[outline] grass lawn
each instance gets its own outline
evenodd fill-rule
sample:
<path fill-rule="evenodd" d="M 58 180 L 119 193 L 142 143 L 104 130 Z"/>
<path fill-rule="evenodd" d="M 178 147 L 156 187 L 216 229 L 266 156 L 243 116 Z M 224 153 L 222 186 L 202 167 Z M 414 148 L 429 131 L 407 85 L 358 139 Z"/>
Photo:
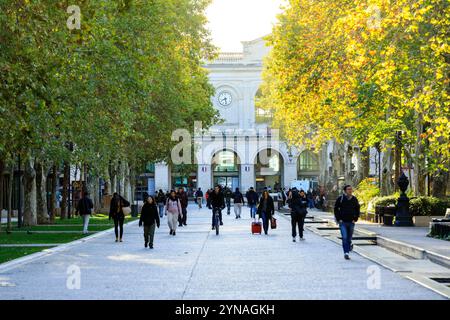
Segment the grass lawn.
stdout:
<path fill-rule="evenodd" d="M 10 261 L 21 257 L 27 255 L 42 251 L 43 250 L 51 248 L 49 247 L 33 247 L 29 248 L 29 247 L 25 248 L 21 247 L 10 247 L 6 248 L 2 247 L 4 248 L 0 248 L 0 263 L 2 263 Z"/>
<path fill-rule="evenodd" d="M 12 233 L 8 234 L 4 232 L 0 232 L 0 244 L 42 244 L 65 243 L 77 240 L 87 236 L 82 234 L 66 234 L 62 233 L 50 234 L 38 234 L 16 233 Z M 4 247 L 0 249 L 0 251 L 3 251 Z"/>
<path fill-rule="evenodd" d="M 60 225 L 40 225 L 36 226 L 19 228 L 15 227 L 14 226 L 13 231 L 77 231 L 81 232 L 83 230 L 83 226 L 81 224 L 79 225 L 74 225 L 76 224 L 68 226 Z M 114 227 L 114 224 L 110 225 L 104 224 L 105 225 L 97 226 L 89 226 L 89 231 L 94 231 L 94 232 L 106 230 L 110 228 Z"/>

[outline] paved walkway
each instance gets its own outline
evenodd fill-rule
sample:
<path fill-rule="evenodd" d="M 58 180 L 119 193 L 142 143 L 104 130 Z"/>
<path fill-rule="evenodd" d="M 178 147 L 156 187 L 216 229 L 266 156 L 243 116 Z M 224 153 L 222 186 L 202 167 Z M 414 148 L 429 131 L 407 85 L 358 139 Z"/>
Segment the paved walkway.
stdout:
<path fill-rule="evenodd" d="M 373 223 L 360 220 L 357 224 L 357 228 L 375 233 L 380 236 L 412 245 L 430 252 L 433 252 L 446 257 L 450 259 L 450 242 L 426 236 L 429 232 L 429 228 L 419 227 L 405 227 L 385 226 L 381 224 Z M 330 213 L 315 211 L 311 215 L 324 219 L 334 219 L 333 215 Z"/>
<path fill-rule="evenodd" d="M 243 209 L 245 219 L 236 220 L 231 216 L 224 216 L 224 225 L 218 238 L 210 229 L 210 212 L 205 209 L 199 210 L 193 206 L 189 208 L 188 220 L 189 226 L 180 229 L 175 237 L 169 236 L 165 218 L 157 232 L 154 250 L 144 249 L 142 231 L 135 222 L 126 226 L 124 243 L 115 243 L 113 234 L 109 232 L 78 244 L 69 246 L 54 253 L 10 268 L 0 267 L 0 285 L 0 296 L 5 299 L 189 299 L 341 299 L 442 299 L 441 296 L 354 253 L 351 261 L 344 261 L 340 246 L 319 236 L 307 231 L 305 242 L 292 243 L 290 233 L 290 221 L 285 217 L 278 216 L 279 227 L 267 236 L 251 235 L 248 208 Z M 68 267 L 75 265 L 81 269 L 81 287 L 78 291 L 66 288 Z M 368 289 L 369 267 L 379 269 L 381 289 Z"/>

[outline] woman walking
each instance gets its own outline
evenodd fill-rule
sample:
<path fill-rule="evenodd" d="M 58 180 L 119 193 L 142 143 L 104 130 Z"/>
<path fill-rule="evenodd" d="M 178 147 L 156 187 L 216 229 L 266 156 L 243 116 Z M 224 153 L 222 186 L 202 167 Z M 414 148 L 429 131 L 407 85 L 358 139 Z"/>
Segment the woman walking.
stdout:
<path fill-rule="evenodd" d="M 264 231 L 266 235 L 268 234 L 269 222 L 271 222 L 272 218 L 274 214 L 274 203 L 273 198 L 268 194 L 270 193 L 266 190 L 265 190 L 262 195 L 257 211 L 259 218 L 262 218 Z"/>
<path fill-rule="evenodd" d="M 170 229 L 170 235 L 171 235 L 175 236 L 178 223 L 178 219 L 180 215 L 182 218 L 182 210 L 180 201 L 177 196 L 176 191 L 172 190 L 169 197 L 168 197 L 166 205 L 166 211 L 168 219 L 168 225 Z"/>
<path fill-rule="evenodd" d="M 123 211 L 123 208 L 131 206 L 129 205 L 131 204 L 117 193 L 114 193 L 111 202 L 110 206 L 109 219 L 114 219 L 115 230 L 116 242 L 123 242 L 122 237 L 123 239 L 123 226 L 125 218 L 125 215 Z"/>
<path fill-rule="evenodd" d="M 144 226 L 144 235 L 145 245 L 144 243 L 145 248 L 149 247 L 150 249 L 154 249 L 153 244 L 155 231 L 156 227 L 160 228 L 160 218 L 154 198 L 149 195 L 146 201 L 142 208 L 140 217 L 139 226 Z"/>

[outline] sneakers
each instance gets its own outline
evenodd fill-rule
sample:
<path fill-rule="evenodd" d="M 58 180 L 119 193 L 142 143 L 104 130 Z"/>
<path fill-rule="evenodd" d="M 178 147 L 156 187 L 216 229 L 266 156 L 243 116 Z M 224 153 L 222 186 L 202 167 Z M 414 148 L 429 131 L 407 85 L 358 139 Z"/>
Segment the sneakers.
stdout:
<path fill-rule="evenodd" d="M 146 249 L 148 247 L 148 243 L 146 241 L 144 245 L 145 247 Z"/>
<path fill-rule="evenodd" d="M 292 241 L 295 242 L 296 242 L 296 238 L 294 237 Z"/>
<path fill-rule="evenodd" d="M 171 230 L 170 230 L 169 234 L 172 235 L 173 235 L 173 232 L 175 231 Z"/>
<path fill-rule="evenodd" d="M 215 230 L 215 226 L 212 226 L 212 230 Z"/>
<path fill-rule="evenodd" d="M 176 236 L 176 232 L 174 230 L 172 235 L 175 236 Z"/>
<path fill-rule="evenodd" d="M 350 251 L 353 251 L 353 243 L 351 243 L 350 247 Z"/>
<path fill-rule="evenodd" d="M 300 237 L 300 241 L 304 241 L 306 240 L 302 237 Z"/>
<path fill-rule="evenodd" d="M 116 243 L 120 241 L 119 240 L 117 237 L 115 241 Z"/>
<path fill-rule="evenodd" d="M 150 249 L 154 249 L 153 245 L 151 244 L 149 247 Z"/>
<path fill-rule="evenodd" d="M 119 239 L 119 242 L 123 242 L 123 240 L 121 239 Z"/>
<path fill-rule="evenodd" d="M 344 256 L 344 257 L 346 260 L 350 260 L 349 254 L 347 252 Z"/>

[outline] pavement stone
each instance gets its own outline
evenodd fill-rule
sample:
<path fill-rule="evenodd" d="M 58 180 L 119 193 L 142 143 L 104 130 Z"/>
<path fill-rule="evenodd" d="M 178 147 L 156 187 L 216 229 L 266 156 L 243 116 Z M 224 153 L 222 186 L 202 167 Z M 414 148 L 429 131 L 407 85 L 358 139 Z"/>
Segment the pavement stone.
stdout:
<path fill-rule="evenodd" d="M 124 243 L 115 243 L 113 233 L 107 232 L 89 241 L 83 242 L 2 271 L 0 266 L 0 280 L 11 285 L 0 287 L 0 296 L 2 300 L 17 299 L 96 299 L 139 300 L 144 299 L 167 300 L 228 299 L 232 300 L 251 299 L 340 299 L 352 300 L 369 299 L 444 299 L 442 296 L 368 260 L 354 253 L 351 261 L 344 260 L 340 246 L 308 231 L 304 234 L 307 241 L 294 243 L 291 238 L 289 217 L 278 217 L 278 229 L 269 231 L 269 235 L 251 235 L 248 208 L 243 209 L 243 219 L 237 220 L 224 214 L 224 224 L 218 237 L 210 228 L 211 214 L 207 209 L 200 210 L 192 204 L 188 212 L 188 226 L 178 229 L 176 237 L 170 236 L 165 217 L 157 231 L 154 250 L 144 249 L 142 231 L 135 221 L 125 226 Z M 67 286 L 69 266 L 79 266 L 81 274 L 81 286 L 79 290 L 70 290 Z M 381 288 L 377 289 L 368 289 L 368 267 L 379 268 Z"/>

